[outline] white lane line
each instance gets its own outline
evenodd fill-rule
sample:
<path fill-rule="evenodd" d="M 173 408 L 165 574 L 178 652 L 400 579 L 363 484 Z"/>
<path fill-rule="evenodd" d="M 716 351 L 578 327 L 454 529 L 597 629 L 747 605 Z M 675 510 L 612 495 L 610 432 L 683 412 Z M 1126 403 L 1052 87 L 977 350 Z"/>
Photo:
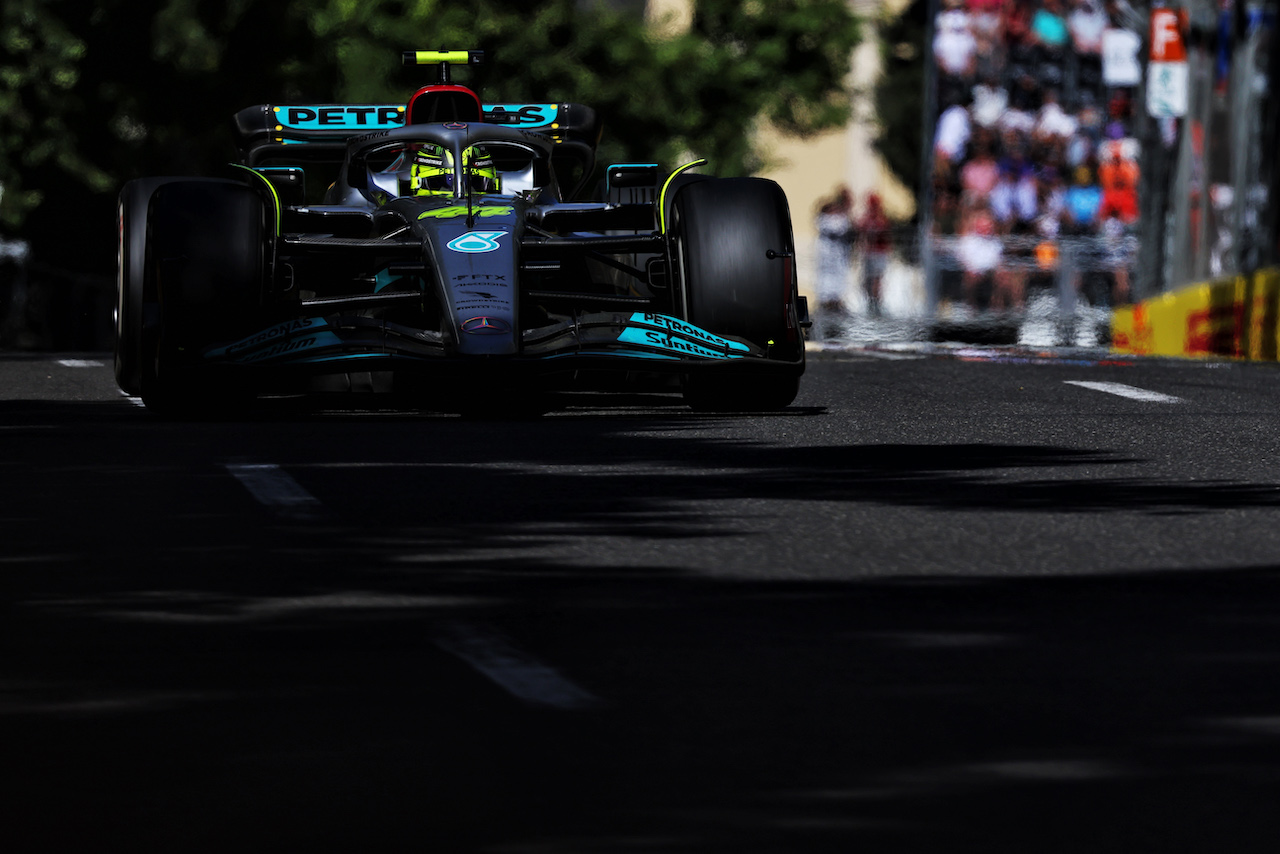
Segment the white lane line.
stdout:
<path fill-rule="evenodd" d="M 87 368 L 104 367 L 105 363 L 97 360 L 77 359 L 61 359 L 56 362 L 64 367 L 75 368 Z"/>
<path fill-rule="evenodd" d="M 495 631 L 457 622 L 446 625 L 435 641 L 439 648 L 463 660 L 513 696 L 530 704 L 568 710 L 596 707 L 602 704 L 599 698 L 570 681 L 551 667 L 522 652 Z"/>
<path fill-rule="evenodd" d="M 854 350 L 854 354 L 882 360 L 923 360 L 926 356 L 916 353 L 864 349 L 862 350 Z"/>
<path fill-rule="evenodd" d="M 1178 403 L 1183 402 L 1182 398 L 1119 383 L 1110 382 L 1064 381 L 1065 383 L 1093 390 L 1112 394 L 1140 401 L 1162 403 Z"/>
<path fill-rule="evenodd" d="M 243 484 L 253 497 L 266 506 L 294 514 L 305 514 L 319 506 L 319 502 L 290 476 L 275 464 L 226 464 L 227 470 Z"/>

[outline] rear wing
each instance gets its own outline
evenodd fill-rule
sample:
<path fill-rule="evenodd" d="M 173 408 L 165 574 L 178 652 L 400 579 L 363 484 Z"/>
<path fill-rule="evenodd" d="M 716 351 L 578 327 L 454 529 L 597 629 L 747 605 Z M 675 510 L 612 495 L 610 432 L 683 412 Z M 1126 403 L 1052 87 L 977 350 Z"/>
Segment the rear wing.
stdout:
<path fill-rule="evenodd" d="M 245 108 L 234 115 L 234 130 L 241 164 L 253 168 L 276 166 L 336 167 L 344 158 L 349 137 L 404 127 L 405 105 L 353 105 L 349 104 L 275 105 L 266 104 Z M 565 198 L 574 198 L 587 186 L 595 164 L 595 154 L 601 131 L 595 110 L 583 104 L 482 104 L 483 122 L 539 133 L 555 142 L 551 158 L 561 187 L 568 190 Z"/>
<path fill-rule="evenodd" d="M 306 105 L 267 105 L 249 107 L 236 113 L 234 119 L 237 147 L 243 164 L 251 167 L 278 160 L 341 161 L 349 137 L 376 131 L 398 128 L 404 126 L 405 106 L 332 104 Z M 588 146 L 593 153 L 601 134 L 595 110 L 583 104 L 483 104 L 483 121 L 544 134 L 559 145 Z"/>

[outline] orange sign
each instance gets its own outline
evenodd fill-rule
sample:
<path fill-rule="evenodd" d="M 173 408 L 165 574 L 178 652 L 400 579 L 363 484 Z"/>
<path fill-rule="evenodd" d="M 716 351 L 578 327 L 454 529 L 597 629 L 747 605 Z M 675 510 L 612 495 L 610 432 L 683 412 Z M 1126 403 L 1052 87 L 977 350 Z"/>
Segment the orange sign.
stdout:
<path fill-rule="evenodd" d="M 1150 21 L 1150 62 L 1185 62 L 1187 58 L 1186 50 L 1182 35 L 1183 13 L 1172 9 L 1162 8 L 1152 10 Z"/>

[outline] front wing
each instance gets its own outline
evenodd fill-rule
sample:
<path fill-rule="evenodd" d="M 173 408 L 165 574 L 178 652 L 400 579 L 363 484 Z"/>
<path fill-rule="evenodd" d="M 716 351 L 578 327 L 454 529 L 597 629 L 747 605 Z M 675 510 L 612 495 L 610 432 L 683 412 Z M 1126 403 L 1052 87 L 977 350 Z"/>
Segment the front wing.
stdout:
<path fill-rule="evenodd" d="M 675 317 L 647 312 L 601 312 L 582 315 L 578 319 L 521 331 L 521 352 L 516 356 L 479 358 L 454 355 L 440 332 L 416 329 L 377 319 L 354 316 L 300 318 L 276 324 L 235 342 L 206 349 L 199 364 L 208 370 L 250 370 L 255 368 L 318 373 L 347 370 L 430 369 L 481 363 L 546 373 L 589 368 L 684 372 L 727 365 L 802 369 L 803 362 L 776 358 L 771 351 L 735 337 L 720 336 Z"/>

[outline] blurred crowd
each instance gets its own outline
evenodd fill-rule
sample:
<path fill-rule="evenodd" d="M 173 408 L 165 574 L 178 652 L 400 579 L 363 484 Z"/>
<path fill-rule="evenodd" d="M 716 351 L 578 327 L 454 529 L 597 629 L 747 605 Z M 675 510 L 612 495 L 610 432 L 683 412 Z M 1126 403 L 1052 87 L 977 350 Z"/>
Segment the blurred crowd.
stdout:
<path fill-rule="evenodd" d="M 895 245 L 893 226 L 884 209 L 881 197 L 875 192 L 868 192 L 862 212 L 857 212 L 854 195 L 847 186 L 839 185 L 830 198 L 821 202 L 816 219 L 816 273 L 818 306 L 812 338 L 818 340 L 841 337 L 846 314 L 847 291 L 851 276 L 860 284 L 862 300 L 868 314 L 874 317 L 880 315 L 884 277 Z"/>
<path fill-rule="evenodd" d="M 1110 303 L 1128 302 L 1130 272 L 1136 256 L 1140 149 L 1134 134 L 1135 88 L 1109 84 L 1104 73 L 1103 42 L 1131 42 L 1135 56 L 1139 36 L 1125 28 L 1114 0 L 942 0 L 933 42 L 939 110 L 933 148 L 932 229 L 950 260 L 959 297 L 978 308 L 1017 308 L 1023 303 L 1030 279 L 1052 277 L 1068 244 L 1091 256 L 1083 266 L 1105 271 L 1102 293 L 1094 297 Z"/>

